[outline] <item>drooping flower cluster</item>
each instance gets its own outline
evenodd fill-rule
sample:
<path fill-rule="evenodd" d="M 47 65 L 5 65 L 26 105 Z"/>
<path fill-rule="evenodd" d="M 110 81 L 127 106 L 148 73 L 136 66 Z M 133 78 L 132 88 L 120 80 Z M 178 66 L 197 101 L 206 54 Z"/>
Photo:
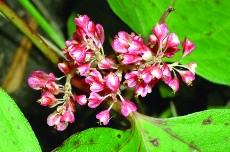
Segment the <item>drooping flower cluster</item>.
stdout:
<path fill-rule="evenodd" d="M 172 88 L 174 92 L 177 92 L 179 88 L 179 80 L 176 73 L 179 73 L 185 83 L 189 86 L 195 78 L 195 73 L 196 63 L 190 63 L 186 65 L 182 65 L 177 61 L 171 64 L 163 62 L 163 57 L 170 58 L 174 57 L 175 53 L 180 51 L 179 47 L 180 41 L 175 33 L 168 34 L 168 27 L 164 24 L 158 24 L 153 27 L 153 34 L 149 36 L 147 45 L 142 38 L 134 33 L 129 34 L 123 31 L 119 32 L 112 43 L 112 48 L 119 54 L 118 58 L 105 56 L 103 48 L 104 38 L 105 40 L 103 27 L 99 24 L 94 24 L 87 15 L 76 17 L 75 19 L 76 25 L 77 23 L 76 31 L 72 36 L 70 41 L 66 41 L 66 49 L 62 50 L 66 60 L 58 64 L 59 69 L 66 75 L 66 82 L 64 86 L 59 85 L 54 81 L 58 80 L 52 73 L 48 75 L 48 74 L 42 71 L 35 71 L 28 80 L 30 87 L 36 90 L 42 89 L 42 97 L 37 101 L 42 105 L 52 107 L 58 105 L 57 110 L 48 117 L 47 122 L 49 126 L 55 126 L 57 130 L 61 131 L 65 129 L 70 121 L 71 124 L 75 121 L 74 112 L 76 112 L 75 105 L 77 103 L 81 105 L 87 105 L 91 108 L 97 108 L 101 103 L 107 99 L 111 99 L 113 102 L 108 109 L 102 111 L 95 116 L 105 125 L 110 121 L 110 111 L 115 103 L 116 104 L 120 101 L 121 109 L 121 113 L 125 116 L 129 116 L 132 111 L 136 111 L 137 108 L 133 102 L 127 100 L 122 97 L 120 87 L 122 83 L 127 85 L 127 87 L 132 87 L 136 86 L 135 94 L 143 97 L 152 92 L 152 87 L 160 80 L 162 80 Z M 85 77 L 85 82 L 90 85 L 90 89 L 91 93 L 87 99 L 85 95 L 77 95 L 73 93 L 70 81 L 75 75 L 79 75 Z M 183 54 L 182 59 L 194 50 L 195 45 L 186 38 L 182 45 L 183 49 Z M 58 99 L 54 96 L 63 94 L 62 99 Z M 118 60 L 119 60 L 123 63 L 119 64 Z M 129 72 L 125 74 L 124 70 Z M 124 75 L 125 82 L 123 79 Z"/>

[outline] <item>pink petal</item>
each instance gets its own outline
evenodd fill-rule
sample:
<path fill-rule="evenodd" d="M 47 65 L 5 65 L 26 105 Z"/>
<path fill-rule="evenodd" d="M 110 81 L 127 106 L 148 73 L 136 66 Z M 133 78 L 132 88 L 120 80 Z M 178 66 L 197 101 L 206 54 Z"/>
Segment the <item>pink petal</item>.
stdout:
<path fill-rule="evenodd" d="M 71 70 L 71 68 L 69 64 L 64 62 L 63 63 L 59 63 L 58 66 L 59 69 L 65 74 L 69 73 Z"/>
<path fill-rule="evenodd" d="M 98 67 L 101 69 L 111 69 L 112 67 L 109 60 L 107 58 L 103 58 L 98 64 Z"/>
<path fill-rule="evenodd" d="M 110 73 L 106 78 L 106 85 L 114 92 L 116 92 L 120 85 L 120 81 L 118 75 L 117 77 L 115 73 Z"/>
<path fill-rule="evenodd" d="M 74 101 L 79 103 L 81 105 L 86 105 L 87 102 L 86 95 L 76 95 L 74 92 Z"/>
<path fill-rule="evenodd" d="M 42 98 L 37 101 L 43 106 L 52 106 L 53 105 L 58 101 L 53 94 L 47 91 L 46 91 L 42 93 Z"/>
<path fill-rule="evenodd" d="M 151 67 L 151 72 L 152 76 L 158 78 L 156 79 L 160 79 L 162 77 L 163 73 L 158 64 L 155 64 L 155 65 Z"/>
<path fill-rule="evenodd" d="M 148 86 L 143 80 L 142 82 L 138 84 L 135 90 L 135 94 L 140 95 L 143 97 L 145 97 L 147 95 L 148 91 Z"/>
<path fill-rule="evenodd" d="M 178 70 L 179 73 L 182 78 L 182 79 L 189 87 L 191 85 L 193 80 L 195 80 L 195 75 L 190 71 Z"/>
<path fill-rule="evenodd" d="M 103 122 L 103 125 L 107 125 L 109 121 L 110 117 L 110 107 L 109 109 L 102 111 L 96 115 L 96 118 L 100 120 L 100 122 Z"/>
<path fill-rule="evenodd" d="M 46 80 L 42 80 L 37 78 L 31 77 L 28 78 L 28 83 L 31 88 L 35 90 L 39 90 L 40 89 L 44 86 L 46 86 L 44 85 L 48 82 Z"/>
<path fill-rule="evenodd" d="M 175 93 L 179 90 L 179 79 L 176 77 L 174 77 L 168 84 L 173 90 L 174 94 Z"/>
<path fill-rule="evenodd" d="M 124 77 L 125 77 L 127 84 L 128 82 L 128 87 L 133 87 L 137 84 L 138 80 L 139 72 L 137 71 L 131 71 L 130 73 L 126 73 Z"/>
<path fill-rule="evenodd" d="M 91 62 L 87 63 L 86 63 L 79 66 L 77 68 L 80 73 L 81 76 L 85 76 L 87 72 L 88 73 L 89 72 L 91 64 Z"/>
<path fill-rule="evenodd" d="M 49 115 L 47 119 L 47 124 L 50 126 L 54 126 L 54 125 L 58 124 L 58 123 L 60 120 L 60 116 L 55 110 L 55 112 Z"/>
<path fill-rule="evenodd" d="M 157 41 L 157 37 L 156 36 L 152 34 L 153 35 L 149 35 L 149 38 L 148 45 L 156 45 Z"/>
<path fill-rule="evenodd" d="M 132 111 L 136 111 L 137 109 L 136 105 L 132 102 L 127 100 L 120 96 L 121 98 L 122 103 L 121 106 L 121 112 L 126 118 Z"/>
<path fill-rule="evenodd" d="M 167 25 L 165 24 L 161 24 L 159 25 L 158 23 L 157 25 L 153 27 L 153 31 L 161 45 L 163 44 L 163 41 L 166 37 L 169 31 Z"/>
<path fill-rule="evenodd" d="M 89 23 L 89 17 L 86 15 L 83 16 L 79 17 L 80 18 L 75 18 L 75 21 L 78 26 L 84 29 L 85 27 L 86 29 Z"/>
<path fill-rule="evenodd" d="M 56 127 L 56 128 L 58 131 L 62 131 L 66 129 L 68 125 L 68 123 L 63 122 L 59 122 Z"/>
<path fill-rule="evenodd" d="M 50 82 L 47 82 L 46 87 L 47 90 L 48 88 L 49 92 L 50 92 L 55 95 L 57 95 L 62 92 L 61 89 L 60 89 L 58 84 L 52 81 L 48 81 Z"/>
<path fill-rule="evenodd" d="M 195 48 L 195 44 L 187 39 L 185 37 L 185 41 L 182 43 L 183 51 L 183 57 L 181 58 L 183 58 L 188 54 L 192 52 Z"/>
<path fill-rule="evenodd" d="M 103 44 L 105 39 L 104 33 L 104 29 L 103 29 L 102 25 L 98 24 L 96 26 L 96 31 L 100 40 L 101 44 Z"/>
<path fill-rule="evenodd" d="M 171 47 L 175 47 L 179 45 L 180 43 L 180 42 L 177 35 L 174 33 L 170 33 L 172 34 L 169 34 L 167 41 L 167 48 Z"/>
<path fill-rule="evenodd" d="M 152 76 L 150 71 L 151 69 L 151 67 L 148 67 L 144 68 L 143 72 L 142 70 L 140 75 L 141 77 L 144 81 L 145 83 L 149 83 L 153 78 L 153 76 Z"/>
<path fill-rule="evenodd" d="M 102 97 L 98 94 L 94 92 L 92 92 L 91 91 L 90 96 L 88 99 L 89 102 L 88 105 L 90 108 L 95 108 L 99 106 L 104 99 L 104 97 Z"/>
<path fill-rule="evenodd" d="M 123 53 L 123 58 L 122 63 L 124 63 L 126 65 L 137 62 L 142 60 L 142 57 L 139 57 L 141 56 L 126 53 L 124 55 Z"/>
<path fill-rule="evenodd" d="M 195 68 L 197 67 L 197 63 L 193 62 L 192 63 L 188 63 L 187 66 L 190 71 L 191 71 L 194 75 L 196 71 Z"/>
<path fill-rule="evenodd" d="M 65 123 L 69 122 L 72 123 L 76 120 L 75 119 L 73 112 L 69 109 L 68 109 L 61 118 L 62 119 L 59 121 L 63 122 L 67 122 Z"/>

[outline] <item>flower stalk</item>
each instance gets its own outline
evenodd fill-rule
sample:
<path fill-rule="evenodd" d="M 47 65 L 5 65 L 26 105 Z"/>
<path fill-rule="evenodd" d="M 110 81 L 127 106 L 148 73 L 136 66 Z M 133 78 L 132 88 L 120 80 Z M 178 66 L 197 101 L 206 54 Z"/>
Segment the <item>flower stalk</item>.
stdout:
<path fill-rule="evenodd" d="M 41 51 L 50 61 L 56 65 L 59 63 L 59 58 L 53 50 L 49 48 L 49 47 L 36 32 L 25 23 L 11 8 L 1 0 L 0 1 L 0 10 L 4 16 L 8 18 L 13 24 L 35 44 Z"/>

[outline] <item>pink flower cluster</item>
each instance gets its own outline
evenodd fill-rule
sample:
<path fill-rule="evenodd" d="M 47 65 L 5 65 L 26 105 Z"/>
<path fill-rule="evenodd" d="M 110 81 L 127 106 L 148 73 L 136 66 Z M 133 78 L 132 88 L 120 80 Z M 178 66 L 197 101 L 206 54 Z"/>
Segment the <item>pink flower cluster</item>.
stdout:
<path fill-rule="evenodd" d="M 172 58 L 176 52 L 181 50 L 177 48 L 180 42 L 176 34 L 172 33 L 168 35 L 169 31 L 167 26 L 164 24 L 158 25 L 153 27 L 153 34 L 149 36 L 149 40 L 147 44 L 144 43 L 142 38 L 141 38 L 134 33 L 130 35 L 123 31 L 119 32 L 112 44 L 113 49 L 119 53 L 122 63 L 126 65 L 130 65 L 131 64 L 139 66 L 137 69 L 125 74 L 125 81 L 128 85 L 128 87 L 132 87 L 136 86 L 135 93 L 143 97 L 152 92 L 152 87 L 160 80 L 162 80 L 172 88 L 174 92 L 177 92 L 179 88 L 179 80 L 175 72 L 176 71 L 181 75 L 182 79 L 187 85 L 191 85 L 192 82 L 195 78 L 195 69 L 197 65 L 196 63 L 189 63 L 187 66 L 181 65 L 177 62 L 171 64 L 167 64 L 163 61 L 163 57 Z M 195 45 L 186 38 L 182 45 L 183 49 L 183 58 L 194 50 Z M 183 70 L 179 69 L 183 68 Z"/>
<path fill-rule="evenodd" d="M 66 82 L 64 86 L 59 85 L 54 81 L 58 80 L 52 73 L 48 75 L 48 74 L 42 71 L 35 71 L 28 80 L 30 87 L 36 90 L 42 89 L 42 97 L 37 101 L 42 105 L 52 107 L 58 105 L 57 110 L 48 117 L 47 122 L 49 126 L 55 126 L 57 130 L 61 131 L 65 129 L 70 121 L 71 124 L 75 121 L 74 112 L 76 112 L 75 105 L 77 103 L 81 105 L 87 105 L 91 108 L 96 108 L 104 101 L 109 98 L 113 101 L 109 108 L 100 112 L 95 116 L 105 125 L 107 125 L 110 119 L 110 111 L 114 104 L 117 104 L 121 106 L 121 113 L 126 117 L 130 115 L 132 111 L 138 110 L 134 103 L 123 98 L 120 87 L 122 83 L 127 85 L 127 87 L 132 87 L 136 86 L 135 90 L 135 94 L 143 97 L 152 92 L 152 88 L 159 80 L 163 80 L 168 86 L 172 88 L 174 92 L 177 92 L 179 88 L 179 80 L 177 76 L 177 72 L 181 76 L 183 81 L 189 86 L 195 78 L 195 69 L 197 65 L 196 63 L 190 63 L 186 65 L 182 65 L 177 61 L 174 63 L 165 63 L 163 60 L 164 57 L 173 58 L 175 53 L 181 51 L 178 47 L 180 42 L 176 34 L 174 33 L 169 34 L 168 27 L 164 24 L 158 24 L 153 27 L 153 34 L 149 36 L 147 45 L 142 38 L 134 33 L 129 34 L 123 31 L 119 32 L 112 43 L 112 47 L 119 54 L 118 58 L 105 56 L 103 48 L 104 36 L 104 32 L 103 27 L 99 24 L 95 25 L 93 21 L 86 15 L 75 18 L 76 25 L 77 23 L 76 31 L 72 36 L 71 41 L 66 41 L 66 49 L 62 50 L 65 57 L 65 61 L 58 64 L 59 69 L 66 75 Z M 85 82 L 90 85 L 90 89 L 91 93 L 87 99 L 85 95 L 77 95 L 73 93 L 70 81 L 75 75 L 79 75 L 85 77 Z M 194 50 L 195 46 L 192 42 L 185 38 L 185 41 L 182 43 L 183 53 L 182 59 Z M 61 93 L 63 94 L 63 98 L 58 100 L 55 96 Z M 124 81 L 123 78 L 124 69 L 130 71 L 124 75 Z M 116 61 L 120 60 L 122 64 Z"/>

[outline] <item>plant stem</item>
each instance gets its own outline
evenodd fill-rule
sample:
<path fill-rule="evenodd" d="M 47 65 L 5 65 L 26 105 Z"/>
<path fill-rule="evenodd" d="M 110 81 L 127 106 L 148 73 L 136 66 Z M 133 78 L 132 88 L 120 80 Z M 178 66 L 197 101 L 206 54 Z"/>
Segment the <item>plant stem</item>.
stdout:
<path fill-rule="evenodd" d="M 175 105 L 173 101 L 172 100 L 168 103 L 170 103 L 170 105 L 173 117 L 177 117 L 178 116 L 177 113 Z"/>
<path fill-rule="evenodd" d="M 158 23 L 159 24 L 165 23 L 164 22 L 165 20 L 171 11 L 174 11 L 175 9 L 169 6 L 168 6 L 164 13 L 160 19 Z"/>
<path fill-rule="evenodd" d="M 50 61 L 57 65 L 59 62 L 59 58 L 48 46 L 39 36 L 39 35 L 30 28 L 11 8 L 9 8 L 7 4 L 6 4 L 1 0 L 0 1 L 0 12 L 6 17 L 20 30 L 35 44 L 48 59 L 50 59 Z"/>
<path fill-rule="evenodd" d="M 46 20 L 34 6 L 33 6 L 29 0 L 18 0 L 21 5 L 35 18 L 38 23 L 42 28 L 50 37 L 61 49 L 64 49 L 65 48 L 65 44 L 64 40 L 63 40 Z"/>

